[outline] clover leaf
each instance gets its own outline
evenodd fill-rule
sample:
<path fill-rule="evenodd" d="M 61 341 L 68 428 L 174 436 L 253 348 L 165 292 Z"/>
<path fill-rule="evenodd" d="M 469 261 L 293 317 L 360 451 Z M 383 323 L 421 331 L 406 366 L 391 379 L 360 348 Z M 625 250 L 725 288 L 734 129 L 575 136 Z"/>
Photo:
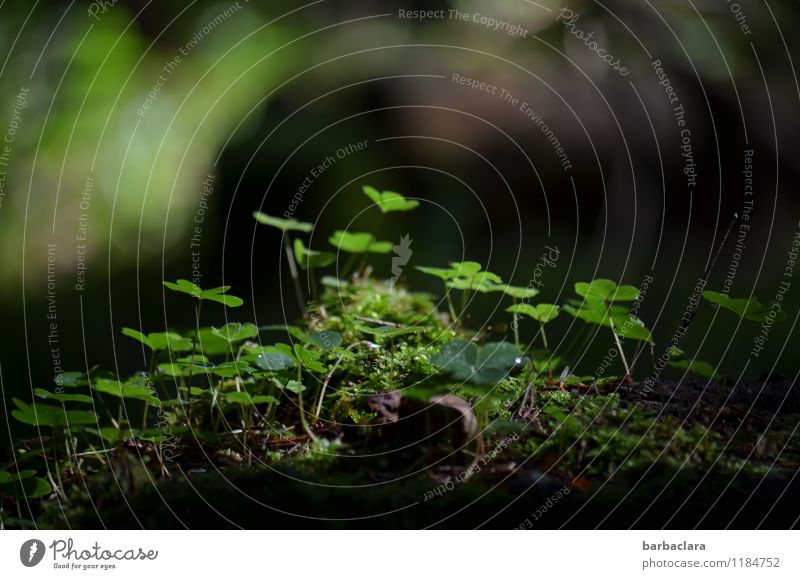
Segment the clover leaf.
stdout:
<path fill-rule="evenodd" d="M 231 295 L 225 294 L 231 286 L 222 286 L 205 290 L 190 281 L 183 279 L 179 279 L 175 282 L 170 282 L 164 281 L 163 284 L 168 288 L 174 291 L 187 294 L 199 300 L 208 300 L 218 302 L 228 307 L 236 307 L 241 306 L 244 302 L 241 298 Z"/>
<path fill-rule="evenodd" d="M 12 416 L 19 421 L 25 424 L 37 426 L 60 426 L 93 424 L 97 424 L 97 418 L 95 414 L 89 411 L 77 410 L 66 410 L 62 407 L 53 406 L 37 403 L 29 405 L 14 397 L 13 401 L 17 408 L 16 410 L 12 410 Z"/>
<path fill-rule="evenodd" d="M 719 306 L 734 312 L 741 318 L 759 322 L 763 322 L 769 315 L 773 307 L 772 305 L 762 303 L 753 298 L 749 299 L 739 298 L 740 299 L 731 298 L 726 294 L 713 291 L 705 291 L 701 294 L 706 300 Z M 779 310 L 775 317 L 777 321 L 782 321 L 785 317 L 785 312 Z"/>
<path fill-rule="evenodd" d="M 519 299 L 528 299 L 536 296 L 540 292 L 536 289 L 531 287 L 512 286 L 512 285 L 498 283 L 489 287 L 488 291 L 493 292 L 500 291 L 511 297 Z"/>
<path fill-rule="evenodd" d="M 525 315 L 543 324 L 545 324 L 551 321 L 557 317 L 559 313 L 559 306 L 552 304 L 542 303 L 535 306 L 528 304 L 519 304 L 508 307 L 506 311 L 512 313 Z"/>
<path fill-rule="evenodd" d="M 242 323 L 231 322 L 220 328 L 212 328 L 212 333 L 216 336 L 223 339 L 230 344 L 258 336 L 258 327 L 254 324 L 250 323 L 240 324 Z"/>
<path fill-rule="evenodd" d="M 595 279 L 591 283 L 579 282 L 575 284 L 575 290 L 577 294 L 588 299 L 598 299 L 605 302 L 620 301 L 631 301 L 637 299 L 639 295 L 639 291 L 636 287 L 628 285 L 617 286 L 616 282 L 606 279 Z"/>
<path fill-rule="evenodd" d="M 305 270 L 327 266 L 335 262 L 336 257 L 333 253 L 311 250 L 304 245 L 301 239 L 298 238 L 294 240 L 294 255 L 299 267 Z"/>
<path fill-rule="evenodd" d="M 505 342 L 490 343 L 480 347 L 472 342 L 460 339 L 455 339 L 447 343 L 437 352 L 431 356 L 431 362 L 446 372 L 452 380 L 462 382 L 466 381 L 479 386 L 494 384 L 505 378 L 513 368 L 523 363 L 520 352 L 515 345 Z"/>
<path fill-rule="evenodd" d="M 415 200 L 408 200 L 401 194 L 391 191 L 385 191 L 381 192 L 370 186 L 366 185 L 362 187 L 362 192 L 371 199 L 384 214 L 386 213 L 400 211 L 408 211 L 417 207 L 420 203 Z"/>
<path fill-rule="evenodd" d="M 368 252 L 384 254 L 392 252 L 393 244 L 387 241 L 376 241 L 373 235 L 369 233 L 357 232 L 349 232 L 338 230 L 329 238 L 329 242 L 338 249 L 344 251 L 351 253 L 364 253 Z"/>
<path fill-rule="evenodd" d="M 145 335 L 138 331 L 131 328 L 124 327 L 122 330 L 123 335 L 130 337 L 140 342 L 145 345 L 153 351 L 158 351 L 168 349 L 175 351 L 181 351 L 190 350 L 192 346 L 191 340 L 173 332 L 168 332 L 152 333 Z"/>
<path fill-rule="evenodd" d="M 305 222 L 301 222 L 294 219 L 285 219 L 271 216 L 259 211 L 254 211 L 253 216 L 259 223 L 274 227 L 284 232 L 291 231 L 310 232 L 313 228 L 313 224 Z"/>

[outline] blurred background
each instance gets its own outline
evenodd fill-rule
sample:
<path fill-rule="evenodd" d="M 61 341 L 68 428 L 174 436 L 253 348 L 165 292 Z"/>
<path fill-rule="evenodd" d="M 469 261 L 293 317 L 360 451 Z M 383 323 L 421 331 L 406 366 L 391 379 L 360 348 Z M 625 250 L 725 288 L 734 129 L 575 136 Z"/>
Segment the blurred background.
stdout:
<path fill-rule="evenodd" d="M 191 327 L 192 311 L 180 296 L 165 295 L 160 281 L 198 276 L 203 287 L 226 283 L 248 303 L 227 313 L 232 320 L 274 323 L 299 316 L 281 256 L 280 233 L 255 224 L 253 210 L 315 223 L 307 245 L 324 250 L 334 229 L 371 230 L 378 212 L 359 191 L 364 183 L 421 200 L 420 209 L 384 220 L 377 237 L 396 243 L 406 234 L 414 241 L 403 281 L 412 288 L 440 292 L 437 282 L 413 270 L 416 265 L 443 266 L 449 261 L 475 259 L 507 280 L 526 286 L 547 246 L 559 248 L 559 261 L 542 272 L 542 301 L 564 301 L 575 282 L 603 276 L 638 286 L 646 274 L 654 279 L 639 313 L 662 345 L 675 332 L 691 294 L 735 213 L 751 215 L 745 235 L 736 223 L 713 271 L 707 288 L 719 290 L 734 267 L 730 296 L 774 300 L 798 225 L 798 80 L 794 67 L 800 7 L 796 1 L 569 1 L 498 1 L 260 1 L 171 3 L 121 0 L 101 2 L 0 2 L 0 247 L 0 322 L 4 330 L 0 364 L 5 401 L 51 382 L 57 370 L 85 370 L 98 364 L 125 374 L 142 367 L 142 351 L 119 332 L 124 325 L 148 332 Z M 759 324 L 744 325 L 705 304 L 681 346 L 737 377 Z M 787 321 L 771 330 L 767 351 L 748 368 L 748 375 L 796 371 L 800 346 L 789 337 L 797 314 L 800 280 L 795 280 L 785 305 Z M 481 296 L 475 304 L 477 324 L 506 319 L 492 296 Z M 694 185 L 687 185 L 687 143 L 673 108 L 684 109 Z M 376 275 L 390 276 L 391 256 L 374 256 Z M 226 311 L 208 309 L 207 323 L 223 324 Z M 599 49 L 621 63 L 626 75 L 601 59 Z M 753 196 L 745 196 L 746 177 L 751 163 Z M 422 18 L 406 17 L 415 11 L 439 11 Z M 658 77 L 657 59 L 669 80 Z M 578 372 L 591 373 L 597 359 Z"/>

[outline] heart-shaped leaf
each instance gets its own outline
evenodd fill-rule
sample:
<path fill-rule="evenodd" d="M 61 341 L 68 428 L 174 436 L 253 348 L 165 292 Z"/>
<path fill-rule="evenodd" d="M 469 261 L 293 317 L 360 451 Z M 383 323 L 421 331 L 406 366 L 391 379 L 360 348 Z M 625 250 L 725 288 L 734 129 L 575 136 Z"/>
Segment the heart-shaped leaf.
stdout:
<path fill-rule="evenodd" d="M 211 370 L 212 374 L 222 377 L 227 377 L 244 376 L 255 371 L 247 362 L 239 360 L 240 361 L 230 361 L 221 363 L 213 367 Z"/>
<path fill-rule="evenodd" d="M 614 281 L 606 279 L 595 279 L 591 283 L 579 282 L 575 284 L 575 290 L 577 294 L 586 298 L 599 300 L 607 302 L 616 301 L 631 301 L 637 299 L 639 295 L 639 291 L 636 287 L 627 285 L 618 286 Z"/>
<path fill-rule="evenodd" d="M 519 351 L 514 344 L 504 342 L 490 343 L 480 347 L 471 342 L 459 339 L 449 341 L 431 357 L 431 362 L 446 372 L 452 380 L 462 382 L 466 381 L 479 386 L 494 384 L 505 378 L 514 367 L 522 364 L 523 360 Z"/>
<path fill-rule="evenodd" d="M 369 233 L 359 232 L 349 232 L 338 230 L 329 238 L 329 242 L 339 250 L 351 253 L 364 253 L 369 252 L 382 254 L 391 252 L 393 248 L 393 243 L 386 241 L 376 241 L 373 235 Z"/>
<path fill-rule="evenodd" d="M 279 403 L 279 400 L 272 396 L 266 395 L 251 395 L 247 392 L 243 391 L 239 391 L 235 392 L 224 393 L 225 402 L 248 405 L 263 404 L 275 404 Z"/>
<path fill-rule="evenodd" d="M 643 322 L 638 318 L 630 314 L 626 314 L 623 316 L 615 316 L 611 318 L 614 332 L 618 335 L 625 338 L 646 342 L 652 344 L 653 340 L 650 331 L 645 327 Z"/>
<path fill-rule="evenodd" d="M 310 232 L 313 228 L 313 224 L 304 222 L 301 222 L 294 219 L 285 219 L 271 216 L 259 211 L 253 212 L 253 216 L 259 223 L 273 227 L 285 232 L 290 231 Z"/>
<path fill-rule="evenodd" d="M 509 307 L 506 311 L 517 314 L 522 314 L 532 318 L 543 324 L 545 324 L 551 321 L 557 317 L 559 313 L 559 306 L 552 304 L 542 303 L 535 306 L 528 304 L 519 304 Z"/>
<path fill-rule="evenodd" d="M 75 410 L 65 410 L 61 407 L 51 406 L 38 403 L 31 405 L 26 404 L 20 400 L 13 399 L 14 404 L 17 406 L 17 410 L 12 410 L 12 416 L 19 421 L 25 424 L 40 426 L 74 426 L 88 424 L 97 424 L 97 418 L 95 414 L 89 411 Z"/>
<path fill-rule="evenodd" d="M 92 386 L 96 391 L 121 398 L 141 400 L 155 406 L 159 406 L 160 402 L 153 387 L 144 385 L 141 381 L 133 380 L 122 382 L 118 380 L 102 379 L 98 379 L 93 382 Z"/>
<path fill-rule="evenodd" d="M 79 402 L 92 404 L 93 400 L 91 397 L 83 394 L 71 394 L 53 393 L 41 388 L 34 388 L 34 394 L 43 399 L 52 399 L 61 402 Z"/>
<path fill-rule="evenodd" d="M 42 478 L 31 476 L 22 477 L 18 476 L 12 477 L 7 481 L 0 478 L 0 494 L 4 494 L 13 497 L 18 497 L 22 496 L 28 499 L 36 499 L 50 494 L 54 490 L 49 482 Z M 35 471 L 24 471 L 27 473 L 35 474 Z"/>
<path fill-rule="evenodd" d="M 308 334 L 305 338 L 306 342 L 317 346 L 325 350 L 330 350 L 340 346 L 343 340 L 342 336 L 339 332 L 333 331 L 321 331 Z"/>
<path fill-rule="evenodd" d="M 301 239 L 294 239 L 294 253 L 298 266 L 305 270 L 316 268 L 325 267 L 335 262 L 336 258 L 335 254 L 328 252 L 317 251 L 306 248 Z"/>
<path fill-rule="evenodd" d="M 287 390 L 296 394 L 300 394 L 302 392 L 306 390 L 306 387 L 301 383 L 297 381 L 293 380 L 289 380 L 284 387 Z"/>
<path fill-rule="evenodd" d="M 179 279 L 174 282 L 163 281 L 163 285 L 174 291 L 187 294 L 198 298 L 202 292 L 201 288 L 195 284 L 185 279 Z"/>
<path fill-rule="evenodd" d="M 769 317 L 773 306 L 761 303 L 755 299 L 731 298 L 727 294 L 711 291 L 703 291 L 702 296 L 708 301 L 736 313 L 739 317 L 753 321 L 762 322 Z M 779 309 L 777 314 L 774 316 L 776 321 L 781 321 L 785 319 L 785 312 Z"/>
<path fill-rule="evenodd" d="M 126 327 L 122 329 L 122 333 L 127 336 L 133 338 L 142 343 L 152 350 L 157 351 L 168 349 L 175 351 L 183 351 L 190 350 L 192 345 L 191 340 L 173 332 L 169 332 L 151 333 L 146 336 L 136 330 Z"/>
<path fill-rule="evenodd" d="M 401 194 L 391 191 L 385 191 L 381 192 L 370 186 L 362 186 L 362 192 L 371 199 L 383 213 L 399 211 L 407 211 L 415 208 L 420 204 L 415 200 L 408 200 Z"/>
<path fill-rule="evenodd" d="M 212 333 L 217 336 L 225 340 L 229 343 L 233 343 L 256 337 L 258 334 L 258 329 L 256 325 L 251 323 L 247 323 L 243 324 L 235 322 L 231 322 L 220 328 L 212 328 Z"/>
<path fill-rule="evenodd" d="M 494 284 L 487 290 L 492 292 L 501 291 L 507 295 L 519 299 L 528 299 L 536 296 L 539 292 L 536 288 L 528 287 L 514 286 L 505 284 Z"/>
<path fill-rule="evenodd" d="M 267 350 L 257 355 L 255 362 L 258 367 L 264 370 L 273 371 L 279 371 L 295 367 L 295 363 L 294 358 L 281 351 L 274 347 L 265 349 Z"/>
<path fill-rule="evenodd" d="M 674 346 L 670 346 L 667 351 L 668 357 L 667 364 L 672 367 L 679 369 L 686 370 L 698 376 L 719 381 L 723 379 L 722 375 L 715 371 L 714 367 L 707 362 L 700 360 L 689 360 L 685 353 L 680 349 Z"/>
<path fill-rule="evenodd" d="M 185 279 L 179 279 L 175 282 L 162 282 L 166 287 L 174 291 L 187 294 L 199 300 L 208 300 L 221 303 L 228 307 L 236 307 L 240 306 L 244 303 L 242 299 L 231 295 L 225 294 L 231 286 L 221 286 L 214 288 L 204 290 L 195 284 Z M 134 335 L 128 334 L 132 337 L 140 338 Z"/>

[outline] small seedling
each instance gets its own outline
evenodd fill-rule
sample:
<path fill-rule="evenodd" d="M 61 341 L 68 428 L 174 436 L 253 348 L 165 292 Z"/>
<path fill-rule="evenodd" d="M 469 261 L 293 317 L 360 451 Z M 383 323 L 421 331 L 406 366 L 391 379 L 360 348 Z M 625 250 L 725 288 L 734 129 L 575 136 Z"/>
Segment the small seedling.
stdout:
<path fill-rule="evenodd" d="M 709 363 L 701 360 L 693 359 L 690 360 L 683 350 L 675 346 L 670 346 L 667 350 L 668 357 L 667 364 L 672 367 L 679 369 L 685 370 L 703 378 L 721 381 L 724 377 L 716 371 L 714 367 Z"/>
<path fill-rule="evenodd" d="M 736 313 L 739 318 L 759 322 L 763 322 L 769 317 L 774 317 L 776 321 L 781 321 L 785 319 L 785 314 L 777 304 L 763 304 L 755 299 L 731 298 L 726 294 L 713 291 L 705 291 L 701 294 L 706 300 L 718 306 Z M 771 313 L 778 306 L 775 316 L 771 316 Z"/>
<path fill-rule="evenodd" d="M 575 292 L 584 298 L 583 302 L 577 302 L 563 307 L 564 311 L 590 324 L 607 327 L 611 329 L 612 336 L 625 370 L 625 381 L 631 381 L 631 370 L 626 358 L 619 337 L 627 338 L 652 344 L 652 336 L 640 319 L 630 313 L 626 307 L 616 305 L 616 302 L 635 301 L 639 296 L 639 291 L 636 287 L 627 285 L 618 286 L 615 282 L 605 279 L 597 279 L 590 283 L 580 282 L 575 284 Z"/>
<path fill-rule="evenodd" d="M 214 288 L 204 290 L 195 284 L 185 279 L 179 279 L 175 282 L 170 282 L 164 281 L 163 283 L 167 288 L 180 293 L 188 294 L 197 300 L 195 307 L 195 330 L 192 337 L 192 344 L 191 351 L 195 352 L 200 332 L 200 318 L 202 305 L 205 300 L 221 303 L 227 307 L 239 307 L 244 303 L 242 299 L 227 293 L 231 286 L 221 286 Z M 191 420 L 191 407 L 188 405 L 191 399 L 192 385 L 192 374 L 193 364 L 189 366 L 190 372 L 188 377 L 187 400 L 187 420 Z"/>
<path fill-rule="evenodd" d="M 254 211 L 253 216 L 259 223 L 279 229 L 282 233 L 282 244 L 284 248 L 299 307 L 304 317 L 306 317 L 307 313 L 304 306 L 304 301 L 298 274 L 295 263 L 295 257 L 292 250 L 292 243 L 288 233 L 291 231 L 296 231 L 304 233 L 312 232 L 313 226 L 311 223 L 303 222 L 293 219 L 285 219 L 271 216 L 259 211 Z"/>
<path fill-rule="evenodd" d="M 519 304 L 508 307 L 506 311 L 514 314 L 513 324 L 515 329 L 515 337 L 518 347 L 518 316 L 521 314 L 531 318 L 539 322 L 539 332 L 542 337 L 542 341 L 545 351 L 549 354 L 549 349 L 544 326 L 558 316 L 559 312 L 559 307 L 553 304 L 541 303 L 534 306 L 527 304 Z M 530 350 L 533 345 L 533 340 L 530 346 L 526 350 Z"/>
<path fill-rule="evenodd" d="M 381 192 L 370 186 L 366 185 L 362 187 L 363 193 L 373 201 L 383 214 L 391 212 L 403 212 L 411 210 L 419 206 L 419 202 L 415 200 L 408 200 L 401 194 L 391 191 L 385 191 Z"/>
<path fill-rule="evenodd" d="M 493 291 L 508 291 L 509 286 L 501 286 L 503 280 L 497 275 L 488 271 L 483 271 L 480 263 L 472 261 L 451 262 L 448 269 L 419 266 L 415 268 L 422 272 L 442 279 L 447 289 L 457 289 L 462 291 L 461 298 L 461 316 L 464 314 L 470 293 L 476 291 L 482 293 Z M 451 316 L 454 324 L 460 317 L 456 315 L 450 292 L 446 291 L 446 297 Z"/>

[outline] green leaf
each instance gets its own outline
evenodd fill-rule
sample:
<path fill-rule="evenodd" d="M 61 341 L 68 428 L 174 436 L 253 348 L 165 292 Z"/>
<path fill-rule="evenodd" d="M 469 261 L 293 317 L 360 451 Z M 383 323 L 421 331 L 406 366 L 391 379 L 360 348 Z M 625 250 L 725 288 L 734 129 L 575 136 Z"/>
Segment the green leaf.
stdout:
<path fill-rule="evenodd" d="M 97 418 L 94 413 L 88 411 L 68 410 L 65 411 L 62 407 L 51 406 L 38 403 L 32 405 L 28 405 L 17 399 L 13 399 L 14 404 L 17 406 L 17 410 L 12 410 L 12 415 L 19 421 L 25 424 L 43 426 L 70 426 L 86 424 L 96 424 Z"/>
<path fill-rule="evenodd" d="M 422 266 L 415 266 L 415 269 L 426 274 L 435 276 L 446 281 L 454 277 L 454 273 L 449 269 L 438 268 Z"/>
<path fill-rule="evenodd" d="M 505 378 L 511 370 L 513 368 L 522 362 L 521 355 L 518 349 L 513 343 L 505 342 L 499 342 L 486 344 L 479 349 L 478 368 L 477 376 L 473 376 L 472 382 L 479 385 L 496 383 Z"/>
<path fill-rule="evenodd" d="M 501 278 L 495 274 L 490 272 L 479 272 L 467 278 L 463 277 L 458 277 L 454 279 L 447 284 L 451 289 L 466 290 L 475 290 L 484 293 L 492 291 L 496 284 L 501 281 Z"/>
<path fill-rule="evenodd" d="M 50 494 L 54 490 L 46 479 L 36 477 L 34 478 L 14 479 L 8 482 L 0 482 L 0 494 L 7 494 L 14 497 L 23 496 L 29 499 L 39 498 Z"/>
<path fill-rule="evenodd" d="M 248 392 L 242 391 L 224 393 L 224 398 L 226 402 L 231 403 L 250 405 L 267 403 L 270 404 L 275 404 L 279 403 L 279 400 L 272 396 L 266 395 L 257 395 L 251 396 Z"/>
<path fill-rule="evenodd" d="M 328 252 L 317 251 L 306 248 L 301 239 L 294 239 L 294 253 L 298 266 L 305 270 L 316 268 L 325 267 L 335 262 L 336 258 L 335 254 Z"/>
<path fill-rule="evenodd" d="M 122 334 L 132 338 L 151 348 L 152 348 L 148 339 L 145 335 L 138 331 L 134 329 L 126 327 L 122 327 Z"/>
<path fill-rule="evenodd" d="M 212 364 L 204 362 L 189 363 L 185 362 L 177 361 L 170 363 L 162 363 L 158 365 L 159 372 L 167 376 L 176 377 L 186 377 L 192 375 L 202 375 L 207 373 L 213 366 Z"/>
<path fill-rule="evenodd" d="M 211 369 L 211 372 L 216 375 L 222 377 L 230 377 L 241 376 L 252 373 L 256 370 L 244 361 L 229 361 L 218 364 Z"/>
<path fill-rule="evenodd" d="M 630 314 L 623 316 L 616 316 L 612 317 L 614 328 L 614 332 L 619 336 L 626 338 L 653 344 L 652 336 L 649 330 L 645 327 L 643 322 L 638 318 Z"/>
<path fill-rule="evenodd" d="M 415 200 L 408 200 L 401 194 L 391 191 L 386 191 L 380 192 L 370 186 L 363 186 L 362 190 L 378 207 L 384 213 L 399 211 L 407 211 L 416 208 L 420 203 Z"/>
<path fill-rule="evenodd" d="M 528 304 L 519 304 L 509 307 L 506 311 L 517 314 L 522 314 L 532 318 L 544 324 L 548 323 L 557 317 L 559 313 L 559 308 L 557 305 L 542 303 L 535 306 Z"/>
<path fill-rule="evenodd" d="M 406 326 L 397 328 L 390 326 L 380 326 L 372 327 L 361 324 L 355 324 L 355 328 L 362 332 L 376 336 L 381 336 L 394 338 L 395 337 L 408 334 L 416 334 L 424 332 L 426 328 L 418 326 Z"/>
<path fill-rule="evenodd" d="M 769 317 L 772 306 L 767 304 L 762 304 L 755 299 L 731 298 L 726 294 L 712 291 L 703 291 L 702 296 L 708 301 L 736 313 L 739 317 L 753 321 L 762 322 Z M 785 312 L 779 309 L 779 313 L 775 316 L 775 321 L 781 321 L 785 319 Z"/>
<path fill-rule="evenodd" d="M 458 277 L 469 278 L 475 275 L 481 271 L 482 267 L 480 263 L 472 261 L 467 261 L 463 262 L 450 262 L 450 271 L 453 272 L 453 277 Z M 500 279 L 498 277 L 495 283 L 500 283 Z"/>
<path fill-rule="evenodd" d="M 505 378 L 514 367 L 522 363 L 521 353 L 512 343 L 502 342 L 486 344 L 480 348 L 473 343 L 458 338 L 447 343 L 431 357 L 431 362 L 436 366 L 442 369 L 455 381 L 468 381 L 476 385 L 487 385 L 495 383 Z"/>
<path fill-rule="evenodd" d="M 195 284 L 184 279 L 180 279 L 175 282 L 162 282 L 166 287 L 175 291 L 188 294 L 197 299 L 203 300 L 204 299 L 221 303 L 229 307 L 238 307 L 244 303 L 242 299 L 225 293 L 230 289 L 230 286 L 224 286 L 203 290 Z M 141 339 L 135 336 L 130 336 L 139 339 Z"/>
<path fill-rule="evenodd" d="M 714 367 L 710 363 L 700 360 L 696 360 L 690 361 L 682 350 L 674 346 L 670 346 L 667 350 L 668 357 L 667 364 L 672 367 L 679 369 L 686 370 L 696 375 L 707 379 L 711 379 L 719 381 L 723 379 L 723 376 L 715 371 Z"/>
<path fill-rule="evenodd" d="M 473 343 L 465 340 L 455 339 L 447 343 L 437 352 L 431 356 L 431 363 L 447 372 L 454 380 L 463 381 L 467 380 L 475 373 L 478 360 L 478 347 Z"/>
<path fill-rule="evenodd" d="M 247 323 L 243 324 L 235 322 L 231 322 L 220 328 L 212 328 L 212 333 L 217 336 L 225 340 L 229 343 L 239 342 L 251 338 L 258 336 L 258 329 L 256 325 L 251 323 Z"/>
<path fill-rule="evenodd" d="M 126 327 L 122 329 L 122 333 L 127 336 L 135 339 L 154 351 L 160 351 L 168 348 L 174 351 L 185 351 L 191 349 L 191 340 L 173 332 L 152 333 L 146 336 L 136 330 Z"/>
<path fill-rule="evenodd" d="M 293 368 L 295 365 L 294 359 L 272 347 L 272 350 L 259 353 L 255 361 L 256 365 L 263 370 L 274 371 L 280 371 L 289 368 Z"/>
<path fill-rule="evenodd" d="M 514 286 L 505 284 L 495 284 L 487 289 L 492 292 L 501 291 L 507 295 L 519 299 L 526 299 L 534 297 L 540 292 L 536 289 L 531 287 Z"/>
<path fill-rule="evenodd" d="M 569 304 L 562 307 L 565 312 L 588 323 L 610 327 L 609 316 L 603 303 L 588 299 L 579 307 L 575 307 Z"/>
<path fill-rule="evenodd" d="M 168 288 L 174 291 L 187 294 L 198 298 L 202 291 L 200 287 L 190 281 L 183 279 L 179 279 L 175 282 L 170 282 L 164 281 L 163 284 Z"/>
<path fill-rule="evenodd" d="M 326 367 L 318 361 L 320 354 L 305 348 L 299 344 L 294 344 L 294 351 L 295 355 L 300 361 L 302 366 L 309 371 L 320 373 L 327 371 Z"/>
<path fill-rule="evenodd" d="M 89 396 L 81 394 L 67 394 L 53 393 L 41 388 L 35 388 L 33 393 L 37 396 L 44 399 L 52 399 L 61 402 L 73 402 L 92 403 L 93 399 Z"/>
<path fill-rule="evenodd" d="M 338 249 L 344 251 L 351 253 L 363 253 L 367 252 L 378 253 L 388 253 L 392 251 L 394 245 L 390 242 L 376 241 L 373 235 L 369 233 L 357 232 L 349 232 L 338 230 L 329 238 L 329 242 Z"/>
<path fill-rule="evenodd" d="M 200 329 L 197 339 L 197 344 L 199 351 L 203 354 L 211 356 L 228 354 L 230 346 L 227 340 L 214 333 L 214 328 L 208 327 L 204 327 Z M 190 336 L 195 333 L 191 331 Z"/>
<path fill-rule="evenodd" d="M 613 301 L 631 301 L 637 299 L 639 295 L 639 291 L 636 287 L 627 285 L 619 286 L 611 280 L 605 279 L 595 279 L 591 283 L 579 282 L 575 284 L 575 290 L 577 294 L 588 299 L 594 299 L 608 302 Z"/>
<path fill-rule="evenodd" d="M 154 388 L 145 386 L 140 381 L 132 381 L 122 382 L 118 380 L 102 379 L 94 380 L 92 386 L 96 391 L 121 398 L 145 401 L 154 406 L 160 406 L 160 401 L 155 393 Z"/>
<path fill-rule="evenodd" d="M 64 372 L 57 375 L 54 381 L 58 386 L 75 387 L 88 385 L 89 383 L 87 376 L 83 373 L 79 372 Z"/>
<path fill-rule="evenodd" d="M 562 358 L 558 356 L 555 356 L 543 349 L 535 349 L 530 352 L 534 368 L 538 372 L 554 371 L 562 364 Z"/>
<path fill-rule="evenodd" d="M 215 295 L 224 293 L 231 289 L 231 286 L 226 285 L 204 290 L 202 290 L 201 294 L 203 298 Z"/>
<path fill-rule="evenodd" d="M 306 336 L 306 342 L 317 346 L 325 350 L 330 350 L 340 346 L 343 340 L 342 336 L 339 332 L 333 331 L 321 331 L 312 333 Z"/>
<path fill-rule="evenodd" d="M 287 390 L 296 394 L 298 394 L 306 390 L 306 387 L 301 383 L 297 381 L 293 380 L 289 380 L 284 387 Z"/>
<path fill-rule="evenodd" d="M 639 296 L 639 289 L 633 286 L 627 285 L 618 286 L 616 291 L 612 297 L 611 301 L 632 301 L 636 300 Z"/>
<path fill-rule="evenodd" d="M 337 289 L 343 289 L 349 287 L 349 282 L 345 280 L 341 280 L 336 278 L 332 276 L 323 276 L 320 281 L 323 286 L 329 287 Z"/>
<path fill-rule="evenodd" d="M 371 253 L 385 254 L 389 253 L 393 250 L 394 244 L 388 241 L 376 241 L 371 243 L 368 250 Z"/>
<path fill-rule="evenodd" d="M 232 295 L 224 294 L 219 295 L 215 295 L 206 297 L 209 301 L 213 301 L 221 303 L 227 307 L 237 307 L 241 306 L 245 302 L 240 298 Z"/>
<path fill-rule="evenodd" d="M 254 211 L 253 216 L 259 223 L 274 227 L 285 232 L 290 231 L 311 232 L 313 228 L 313 224 L 304 222 L 301 222 L 294 219 L 285 219 L 271 216 L 259 211 Z"/>

